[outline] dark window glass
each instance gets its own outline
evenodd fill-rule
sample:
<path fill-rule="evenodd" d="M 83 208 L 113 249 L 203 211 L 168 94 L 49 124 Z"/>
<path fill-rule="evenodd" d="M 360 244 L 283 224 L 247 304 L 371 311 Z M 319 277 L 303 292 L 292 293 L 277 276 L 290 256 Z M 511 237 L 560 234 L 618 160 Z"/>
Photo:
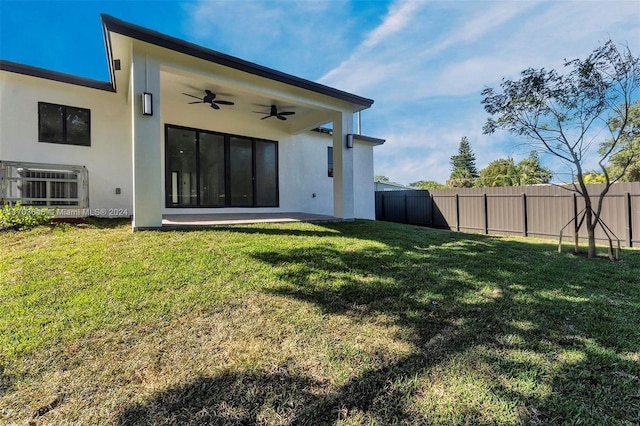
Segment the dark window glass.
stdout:
<path fill-rule="evenodd" d="M 333 177 L 333 149 L 332 147 L 328 147 L 327 149 L 328 159 L 328 177 Z"/>
<path fill-rule="evenodd" d="M 252 146 L 252 141 L 248 139 L 236 137 L 230 137 L 230 161 L 229 166 L 230 172 L 231 206 L 253 206 L 253 169 Z"/>
<path fill-rule="evenodd" d="M 78 145 L 83 145 L 90 146 L 89 133 L 89 110 L 80 108 L 66 107 L 66 120 L 67 138 L 66 142 L 69 144 Z"/>
<path fill-rule="evenodd" d="M 225 205 L 225 175 L 224 136 L 210 133 L 200 132 L 199 143 L 200 173 L 200 206 L 220 207 Z"/>
<path fill-rule="evenodd" d="M 64 107 L 58 105 L 39 103 L 39 141 L 42 142 L 63 143 L 64 130 Z"/>
<path fill-rule="evenodd" d="M 77 145 L 90 146 L 90 110 L 88 109 L 38 102 L 39 126 L 39 141 L 44 142 Z"/>
<path fill-rule="evenodd" d="M 196 132 L 189 130 L 169 128 L 167 132 L 167 141 L 166 160 L 169 181 L 167 186 L 168 190 L 168 205 L 176 207 L 197 206 L 197 193 L 196 154 Z"/>
<path fill-rule="evenodd" d="M 255 142 L 256 171 L 255 175 L 256 181 L 256 205 L 265 207 L 272 206 L 277 206 L 277 146 L 275 142 L 259 141 Z"/>

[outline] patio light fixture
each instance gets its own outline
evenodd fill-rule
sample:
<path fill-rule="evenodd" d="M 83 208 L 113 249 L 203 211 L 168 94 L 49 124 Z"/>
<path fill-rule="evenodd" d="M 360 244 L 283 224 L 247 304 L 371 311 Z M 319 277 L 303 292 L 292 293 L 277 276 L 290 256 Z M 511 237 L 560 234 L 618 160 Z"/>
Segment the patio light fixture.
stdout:
<path fill-rule="evenodd" d="M 346 146 L 348 149 L 352 149 L 353 147 L 353 134 L 347 134 L 346 137 Z"/>
<path fill-rule="evenodd" d="M 152 100 L 152 94 L 147 92 L 144 92 L 142 96 L 142 101 L 143 115 L 151 116 L 153 115 Z"/>

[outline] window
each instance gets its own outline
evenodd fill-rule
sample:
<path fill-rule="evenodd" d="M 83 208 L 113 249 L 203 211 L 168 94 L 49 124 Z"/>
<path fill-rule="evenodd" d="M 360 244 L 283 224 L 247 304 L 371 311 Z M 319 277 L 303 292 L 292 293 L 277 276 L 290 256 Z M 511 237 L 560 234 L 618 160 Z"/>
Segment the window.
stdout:
<path fill-rule="evenodd" d="M 328 161 L 328 177 L 333 177 L 333 148 L 331 147 L 327 147 Z"/>
<path fill-rule="evenodd" d="M 42 102 L 38 102 L 38 112 L 39 142 L 43 142 L 84 146 L 90 146 L 90 109 L 59 105 Z"/>
<path fill-rule="evenodd" d="M 166 202 L 166 207 L 278 207 L 278 177 L 277 142 L 168 125 L 165 132 Z"/>

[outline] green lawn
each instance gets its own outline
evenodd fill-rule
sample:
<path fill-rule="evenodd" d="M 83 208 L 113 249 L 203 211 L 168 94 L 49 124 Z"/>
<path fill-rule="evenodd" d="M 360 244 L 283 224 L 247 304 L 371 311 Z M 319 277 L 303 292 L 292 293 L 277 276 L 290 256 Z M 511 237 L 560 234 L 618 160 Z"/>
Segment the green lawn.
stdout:
<path fill-rule="evenodd" d="M 383 425 L 390 424 L 640 424 L 640 250 L 624 250 L 619 263 L 558 254 L 553 242 L 463 234 L 389 223 L 364 221 L 321 225 L 293 224 L 237 226 L 197 231 L 131 233 L 127 222 L 98 220 L 81 225 L 58 225 L 29 231 L 0 233 L 0 419 L 8 423 L 45 425 L 86 424 L 138 425 L 157 424 Z"/>

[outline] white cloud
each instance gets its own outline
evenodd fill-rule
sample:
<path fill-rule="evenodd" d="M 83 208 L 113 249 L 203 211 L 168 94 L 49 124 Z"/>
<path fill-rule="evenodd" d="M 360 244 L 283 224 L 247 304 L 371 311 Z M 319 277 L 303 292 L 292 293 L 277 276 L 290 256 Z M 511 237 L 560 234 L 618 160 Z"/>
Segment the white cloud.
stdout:
<path fill-rule="evenodd" d="M 561 67 L 564 57 L 577 57 L 589 52 L 600 42 L 609 37 L 628 39 L 634 8 L 636 17 L 640 17 L 637 5 L 628 2 L 603 5 L 595 2 L 579 3 L 566 1 L 553 3 L 525 2 L 474 3 L 460 2 L 444 4 L 437 2 L 403 3 L 413 6 L 410 19 L 402 13 L 400 19 L 391 14 L 396 10 L 399 15 L 404 9 L 396 6 L 384 23 L 372 31 L 370 35 L 349 58 L 323 76 L 321 82 L 351 91 L 376 94 L 378 85 L 393 82 L 396 90 L 388 91 L 398 96 L 416 99 L 431 96 L 477 93 L 487 84 L 495 84 L 502 76 L 515 77 L 520 70 L 529 67 Z M 385 40 L 371 36 L 388 27 L 387 21 L 401 22 L 404 26 L 394 26 L 394 36 Z M 451 25 L 434 26 L 434 15 L 451 20 Z M 376 38 L 376 49 L 368 49 L 370 38 Z"/>
<path fill-rule="evenodd" d="M 400 76 L 417 76 L 421 72 L 432 69 L 431 63 L 437 55 L 458 44 L 474 40 L 489 32 L 495 31 L 501 24 L 526 11 L 532 5 L 500 4 L 488 10 L 483 9 L 476 13 L 466 14 L 459 4 L 443 7 L 435 7 L 433 2 L 409 2 L 400 3 L 392 8 L 384 22 L 370 33 L 359 48 L 345 61 L 322 77 L 320 81 L 326 84 L 340 86 L 347 90 L 364 91 L 381 81 L 396 79 Z M 443 28 L 444 34 L 438 32 L 437 22 L 440 15 L 453 19 L 459 24 Z M 375 69 L 370 67 L 371 63 L 376 63 Z M 441 73 L 442 69 L 435 72 Z"/>
<path fill-rule="evenodd" d="M 282 0 L 277 2 L 267 1 L 210 1 L 203 0 L 185 5 L 189 17 L 185 24 L 185 29 L 197 43 L 258 63 L 307 78 L 313 78 L 322 73 L 333 63 L 337 64 L 343 52 L 359 40 L 354 41 L 344 35 L 353 31 L 355 23 L 349 14 L 349 3 L 343 2 Z"/>
<path fill-rule="evenodd" d="M 392 6 L 383 23 L 368 34 L 362 45 L 365 50 L 369 50 L 377 46 L 391 36 L 406 28 L 406 27 L 411 21 L 412 16 L 420 6 L 420 3 L 408 1 L 406 2 L 402 2 Z"/>

